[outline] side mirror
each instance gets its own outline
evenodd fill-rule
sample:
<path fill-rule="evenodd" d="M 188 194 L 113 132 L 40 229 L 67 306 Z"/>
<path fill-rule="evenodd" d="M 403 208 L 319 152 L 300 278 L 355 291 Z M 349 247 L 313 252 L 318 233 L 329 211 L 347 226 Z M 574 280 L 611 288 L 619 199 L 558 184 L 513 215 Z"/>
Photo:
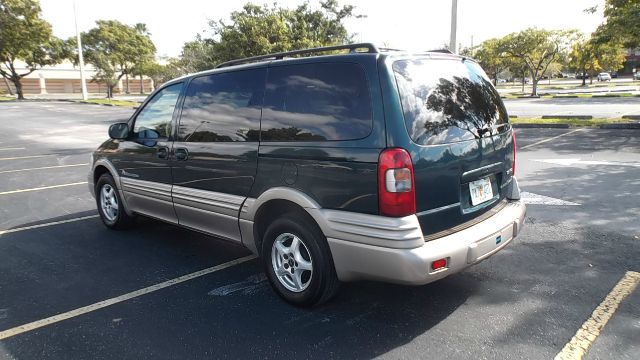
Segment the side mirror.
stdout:
<path fill-rule="evenodd" d="M 129 127 L 127 123 L 115 123 L 117 124 L 112 124 L 109 128 L 109 137 L 113 139 L 117 139 L 119 140 L 126 139 L 128 136 L 129 131 Z"/>

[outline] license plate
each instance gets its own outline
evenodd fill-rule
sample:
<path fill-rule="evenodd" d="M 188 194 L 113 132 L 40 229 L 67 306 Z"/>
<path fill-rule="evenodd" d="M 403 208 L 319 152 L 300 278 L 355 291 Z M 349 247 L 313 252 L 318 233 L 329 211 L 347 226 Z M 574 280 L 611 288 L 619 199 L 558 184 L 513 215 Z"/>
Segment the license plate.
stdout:
<path fill-rule="evenodd" d="M 493 198 L 491 183 L 489 179 L 485 178 L 471 182 L 469 185 L 471 200 L 472 205 L 474 206 L 489 200 Z"/>

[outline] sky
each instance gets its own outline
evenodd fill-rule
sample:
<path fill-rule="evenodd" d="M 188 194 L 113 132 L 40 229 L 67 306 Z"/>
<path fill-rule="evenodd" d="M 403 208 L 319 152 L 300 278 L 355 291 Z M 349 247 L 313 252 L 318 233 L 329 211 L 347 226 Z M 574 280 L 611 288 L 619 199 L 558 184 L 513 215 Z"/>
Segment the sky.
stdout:
<path fill-rule="evenodd" d="M 228 19 L 230 12 L 241 9 L 248 0 L 189 0 L 169 1 L 147 0 L 75 0 L 78 17 L 78 27 L 80 31 L 86 31 L 95 26 L 95 21 L 99 19 L 109 20 L 114 19 L 132 25 L 139 22 L 145 23 L 158 50 L 157 56 L 179 56 L 183 43 L 195 38 L 196 34 L 205 32 L 209 29 L 208 20 Z M 605 0 L 459 0 L 457 42 L 463 46 L 476 45 L 489 38 L 498 37 L 530 27 L 553 29 L 577 29 L 587 34 L 592 32 L 603 20 L 602 7 Z M 346 25 L 349 32 L 357 33 L 355 40 L 396 48 L 425 50 L 439 48 L 449 41 L 450 32 L 451 0 L 339 0 L 339 4 L 350 4 L 356 6 L 356 13 L 366 15 L 366 18 L 348 20 Z M 44 18 L 52 24 L 54 35 L 63 38 L 75 36 L 73 0 L 40 0 Z M 304 0 L 278 0 L 278 4 L 284 7 L 294 7 Z M 598 12 L 588 15 L 583 10 L 598 4 Z M 253 0 L 256 4 L 270 3 L 274 0 Z M 319 8 L 317 0 L 310 0 L 311 8 Z"/>

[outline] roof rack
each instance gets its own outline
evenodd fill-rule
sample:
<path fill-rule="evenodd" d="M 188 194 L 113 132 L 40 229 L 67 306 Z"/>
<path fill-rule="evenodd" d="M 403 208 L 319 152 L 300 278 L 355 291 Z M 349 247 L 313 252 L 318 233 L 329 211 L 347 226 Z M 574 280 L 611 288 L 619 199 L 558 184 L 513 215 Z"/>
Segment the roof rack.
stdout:
<path fill-rule="evenodd" d="M 371 43 L 358 43 L 353 44 L 330 46 L 306 49 L 283 52 L 237 59 L 221 63 L 215 67 L 219 68 L 248 63 L 268 59 L 282 59 L 287 56 L 292 56 L 296 55 L 318 53 L 337 50 L 349 50 L 350 53 L 380 53 L 380 49 Z M 360 49 L 366 49 L 366 51 L 356 51 Z M 394 50 L 392 49 L 386 49 L 385 47 L 384 51 Z"/>
<path fill-rule="evenodd" d="M 448 49 L 444 48 L 440 48 L 442 49 L 436 49 L 430 50 L 427 52 L 431 52 L 444 53 L 453 54 L 453 52 Z"/>

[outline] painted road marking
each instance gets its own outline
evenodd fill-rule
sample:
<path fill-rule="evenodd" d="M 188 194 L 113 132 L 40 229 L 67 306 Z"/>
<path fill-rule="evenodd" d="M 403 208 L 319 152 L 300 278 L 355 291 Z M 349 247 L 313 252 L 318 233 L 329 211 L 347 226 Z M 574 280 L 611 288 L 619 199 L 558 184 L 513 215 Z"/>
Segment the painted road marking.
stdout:
<path fill-rule="evenodd" d="M 6 151 L 19 150 L 23 150 L 26 148 L 22 147 L 12 147 L 8 148 L 0 148 L 0 151 Z"/>
<path fill-rule="evenodd" d="M 0 192 L 0 196 L 4 195 L 27 192 L 44 190 L 49 189 L 64 187 L 79 185 L 87 184 L 87 181 L 83 181 L 85 182 L 80 182 L 64 184 L 48 186 L 34 188 L 24 189 L 14 190 L 12 191 Z"/>
<path fill-rule="evenodd" d="M 582 129 L 575 129 L 577 130 L 570 131 L 566 133 L 536 142 L 522 147 L 518 147 L 518 150 L 523 150 L 540 144 L 545 143 L 564 136 L 580 131 L 584 130 Z"/>
<path fill-rule="evenodd" d="M 581 205 L 581 204 L 564 200 L 546 196 L 523 191 L 520 193 L 521 199 L 526 204 L 546 205 L 561 206 L 577 206 Z"/>
<path fill-rule="evenodd" d="M 191 280 L 246 262 L 255 259 L 256 255 L 250 255 L 192 273 L 188 274 L 128 293 L 109 299 L 53 316 L 5 330 L 0 332 L 0 340 L 15 336 L 27 332 L 46 326 L 72 318 L 104 308 L 119 303 L 129 300 L 169 287 Z"/>
<path fill-rule="evenodd" d="M 91 215 L 87 216 L 52 222 L 39 224 L 4 230 L 0 230 L 0 235 L 24 231 L 34 229 L 62 224 L 74 222 L 89 219 L 96 218 L 100 215 Z"/>
<path fill-rule="evenodd" d="M 581 160 L 578 158 L 571 158 L 569 159 L 535 159 L 534 161 L 546 163 L 562 165 L 566 166 L 577 165 L 604 165 L 623 166 L 640 167 L 640 162 L 628 162 L 606 161 L 585 160 Z"/>
<path fill-rule="evenodd" d="M 19 172 L 26 171 L 30 171 L 48 169 L 63 168 L 72 167 L 83 166 L 87 166 L 90 164 L 86 163 L 82 163 L 84 164 L 78 164 L 62 165 L 52 166 L 42 167 L 30 168 L 22 169 L 10 170 L 0 171 L 0 174 L 9 173 Z"/>
<path fill-rule="evenodd" d="M 593 312 L 591 316 L 576 333 L 573 337 L 555 357 L 556 360 L 575 360 L 582 359 L 604 327 L 613 315 L 624 298 L 631 294 L 640 282 L 640 272 L 628 271 L 605 298 L 602 302 Z"/>
<path fill-rule="evenodd" d="M 9 160 L 29 159 L 32 158 L 40 158 L 45 157 L 54 156 L 54 154 L 49 154 L 47 155 L 34 155 L 28 156 L 12 157 L 0 158 L 0 161 Z"/>

